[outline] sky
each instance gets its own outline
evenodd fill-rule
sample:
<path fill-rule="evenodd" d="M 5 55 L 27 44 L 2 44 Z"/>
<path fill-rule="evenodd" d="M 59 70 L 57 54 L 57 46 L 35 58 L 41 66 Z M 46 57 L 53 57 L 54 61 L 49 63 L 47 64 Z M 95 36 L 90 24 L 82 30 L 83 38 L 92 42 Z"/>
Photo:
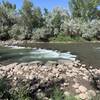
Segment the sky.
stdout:
<path fill-rule="evenodd" d="M 39 6 L 42 10 L 45 8 L 47 8 L 50 12 L 54 7 L 59 6 L 65 8 L 69 9 L 68 8 L 68 0 L 31 0 L 35 6 Z M 18 10 L 19 9 L 20 9 L 22 5 L 23 1 L 24 0 L 7 0 L 14 4 L 16 4 Z M 1 3 L 2 0 L 0 0 Z"/>
<path fill-rule="evenodd" d="M 69 12 L 68 5 L 68 0 L 31 0 L 35 6 L 36 6 L 40 7 L 43 12 L 44 8 L 46 8 L 50 11 L 55 7 L 59 6 L 68 10 Z M 22 7 L 23 1 L 24 0 L 7 0 L 10 2 L 14 4 L 16 4 L 17 9 L 20 9 Z M 98 6 L 99 11 L 100 10 L 100 6 Z M 1 3 L 3 1 L 1 0 L 0 0 Z"/>

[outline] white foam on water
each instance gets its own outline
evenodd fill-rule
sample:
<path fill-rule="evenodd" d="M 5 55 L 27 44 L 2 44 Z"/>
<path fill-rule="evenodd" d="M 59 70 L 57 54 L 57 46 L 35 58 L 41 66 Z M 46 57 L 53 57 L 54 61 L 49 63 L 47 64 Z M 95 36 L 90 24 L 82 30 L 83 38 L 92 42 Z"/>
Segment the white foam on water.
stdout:
<path fill-rule="evenodd" d="M 74 60 L 72 61 L 76 60 L 76 57 L 78 56 L 74 55 L 73 55 L 69 52 L 62 53 L 56 50 L 50 50 L 44 49 L 38 48 L 40 49 L 34 48 L 30 48 L 33 50 L 27 54 L 29 55 L 27 55 L 22 57 L 18 60 L 22 60 L 20 61 L 27 59 L 61 59 Z M 13 49 L 25 49 L 23 48 L 27 49 L 25 47 L 15 46 L 7 46 Z M 20 54 L 21 55 L 23 55 L 22 51 Z"/>
<path fill-rule="evenodd" d="M 53 50 L 39 49 L 36 49 L 31 52 L 29 53 L 31 54 L 30 58 L 50 58 L 63 59 L 75 60 L 77 56 L 75 55 L 73 55 L 69 52 L 63 53 L 56 51 L 58 50 L 53 51 Z M 32 57 L 32 55 L 33 55 L 33 56 Z M 35 56 L 34 57 L 34 55 L 35 55 Z"/>
<path fill-rule="evenodd" d="M 13 49 L 25 49 L 25 47 L 17 46 L 7 46 L 9 45 L 5 46 L 5 47 L 9 47 Z"/>
<path fill-rule="evenodd" d="M 100 50 L 100 47 L 95 48 L 98 50 Z"/>

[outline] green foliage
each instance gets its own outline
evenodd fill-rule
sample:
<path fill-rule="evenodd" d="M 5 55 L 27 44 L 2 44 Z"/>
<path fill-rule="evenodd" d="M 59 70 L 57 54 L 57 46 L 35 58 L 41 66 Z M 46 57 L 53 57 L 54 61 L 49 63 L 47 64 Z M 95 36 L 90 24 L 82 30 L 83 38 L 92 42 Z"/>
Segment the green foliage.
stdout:
<path fill-rule="evenodd" d="M 17 87 L 13 88 L 12 87 L 10 84 L 10 80 L 6 77 L 2 77 L 4 78 L 0 78 L 0 100 L 32 100 L 30 96 L 29 97 L 29 92 L 28 88 L 26 84 L 22 84 Z"/>
<path fill-rule="evenodd" d="M 18 11 L 17 9 L 16 11 L 16 5 L 12 4 L 8 1 L 7 0 L 3 0 L 1 4 L 0 5 L 0 40 L 16 39 L 17 40 L 29 40 L 33 39 L 37 41 L 49 41 L 47 40 L 54 41 L 80 41 L 81 37 L 89 41 L 94 39 L 95 38 L 100 39 L 100 17 L 96 14 L 100 12 L 100 11 L 97 10 L 97 7 L 100 3 L 100 1 L 98 0 L 69 0 L 69 4 L 71 12 L 71 15 L 69 14 L 67 10 L 59 7 L 54 8 L 50 13 L 48 10 L 49 9 L 44 9 L 44 13 L 42 13 L 40 8 L 33 5 L 34 4 L 30 1 L 32 0 L 24 0 L 22 8 Z"/>
<path fill-rule="evenodd" d="M 72 13 L 73 17 L 80 17 L 88 21 L 89 20 L 93 19 L 97 17 L 96 12 L 97 14 L 97 7 L 100 3 L 100 0 L 69 0 L 69 4 L 71 13 Z"/>
<path fill-rule="evenodd" d="M 69 15 L 68 14 L 66 10 L 59 8 L 61 7 L 58 7 L 54 8 L 52 12 L 50 12 L 44 16 L 44 20 L 45 18 L 44 23 L 44 27 L 48 28 L 53 31 L 51 31 L 51 36 L 55 36 L 56 35 L 60 32 L 61 26 L 61 25 L 66 18 L 68 18 Z"/>
<path fill-rule="evenodd" d="M 72 37 L 68 35 L 64 35 L 63 33 L 58 35 L 56 36 L 58 37 L 51 37 L 49 40 L 49 41 L 54 42 L 66 42 L 70 41 L 73 42 L 71 41 L 75 42 L 79 42 L 86 41 L 84 39 L 79 36 L 76 36 Z"/>
<path fill-rule="evenodd" d="M 81 36 L 82 32 L 81 31 L 81 26 L 83 22 L 81 19 L 80 19 L 74 18 L 76 19 L 71 19 L 65 20 L 61 27 L 62 32 L 67 35 L 74 36 Z"/>
<path fill-rule="evenodd" d="M 33 31 L 32 35 L 34 36 L 32 38 L 35 40 L 39 40 L 43 39 L 48 40 L 48 38 L 51 34 L 51 31 L 53 31 L 48 28 L 42 27 L 43 28 L 38 28 L 34 30 Z"/>
<path fill-rule="evenodd" d="M 62 91 L 57 87 L 56 86 L 53 90 L 51 97 L 52 100 L 81 100 L 79 99 L 78 99 L 71 95 L 70 94 L 66 96 L 67 95 L 64 95 L 63 91 Z"/>
<path fill-rule="evenodd" d="M 10 98 L 10 94 L 9 91 L 11 87 L 9 83 L 9 80 L 5 77 L 4 77 L 0 79 L 0 99 L 3 99 L 1 98 L 5 99 Z"/>
<path fill-rule="evenodd" d="M 30 96 L 28 94 L 29 92 L 25 86 L 19 86 L 21 87 L 16 87 L 16 90 L 11 90 L 10 92 L 12 96 L 11 100 L 32 100 Z"/>
<path fill-rule="evenodd" d="M 63 92 L 59 89 L 56 87 L 55 87 L 51 96 L 52 99 L 55 100 L 63 100 L 64 98 Z"/>
<path fill-rule="evenodd" d="M 12 87 L 10 84 L 11 80 L 9 80 L 6 76 L 2 78 L 0 78 L 0 100 L 33 100 L 34 98 L 34 97 L 32 98 L 29 94 L 31 93 L 29 85 L 29 83 L 24 82 L 20 82 L 16 87 Z M 54 88 L 53 86 L 49 94 L 50 96 L 47 98 L 51 98 L 53 100 L 81 100 L 77 98 L 72 95 L 69 94 L 65 95 L 63 91 L 62 92 L 58 86 L 54 86 Z M 47 96 L 45 92 L 41 91 L 38 98 L 35 100 L 44 100 L 44 97 Z M 91 97 L 90 95 L 90 100 L 99 100 L 100 98 L 100 94 L 99 94 L 95 97 Z M 37 93 L 36 91 L 36 96 L 38 96 Z"/>
<path fill-rule="evenodd" d="M 6 40 L 10 38 L 10 34 L 8 32 L 12 26 L 16 21 L 15 20 L 14 13 L 15 15 L 15 5 L 12 4 L 7 1 L 3 1 L 1 5 L 0 3 L 0 39 L 2 40 Z"/>
<path fill-rule="evenodd" d="M 66 96 L 65 99 L 66 100 L 81 100 L 79 99 L 78 99 L 73 96 L 69 95 L 70 96 Z"/>
<path fill-rule="evenodd" d="M 82 30 L 81 28 L 82 33 L 82 37 L 88 40 L 90 40 L 97 36 L 98 33 L 100 33 L 100 27 L 99 29 L 100 24 L 100 20 L 91 20 L 93 21 L 84 22 L 82 25 Z"/>
<path fill-rule="evenodd" d="M 32 33 L 32 29 L 38 27 L 40 27 L 42 24 L 42 14 L 40 8 L 34 7 L 31 1 L 29 0 L 24 0 L 22 9 L 21 14 L 23 21 L 22 21 L 24 26 L 28 31 L 27 30 L 28 33 L 26 34 Z"/>

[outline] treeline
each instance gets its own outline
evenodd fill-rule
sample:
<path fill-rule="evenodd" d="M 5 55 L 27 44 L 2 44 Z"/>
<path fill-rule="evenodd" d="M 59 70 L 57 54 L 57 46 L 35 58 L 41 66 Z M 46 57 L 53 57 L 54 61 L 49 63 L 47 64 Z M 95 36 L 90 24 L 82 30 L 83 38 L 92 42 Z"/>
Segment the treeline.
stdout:
<path fill-rule="evenodd" d="M 23 0 L 23 5 L 21 9 L 19 10 L 16 9 L 16 5 L 14 4 L 12 4 L 8 1 L 3 0 L 1 4 L 0 5 L 0 40 L 6 40 L 10 39 L 21 40 L 26 40 L 45 41 L 55 40 L 57 39 L 66 41 L 69 37 L 74 39 L 74 38 L 78 37 L 83 38 L 90 41 L 90 40 L 95 39 L 100 39 L 100 10 L 98 10 L 98 6 L 100 5 L 100 0 L 69 0 L 69 4 L 70 12 L 69 12 L 65 9 L 58 7 L 54 8 L 53 10 L 49 12 L 48 9 L 45 8 L 43 12 L 42 12 L 40 8 L 33 5 L 33 3 L 29 0 Z"/>

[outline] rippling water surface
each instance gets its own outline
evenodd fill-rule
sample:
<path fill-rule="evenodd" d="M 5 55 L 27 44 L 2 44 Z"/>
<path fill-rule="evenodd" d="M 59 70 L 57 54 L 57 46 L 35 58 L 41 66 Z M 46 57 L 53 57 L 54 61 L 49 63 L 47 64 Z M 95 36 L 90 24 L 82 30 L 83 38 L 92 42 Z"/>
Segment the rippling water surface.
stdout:
<path fill-rule="evenodd" d="M 93 65 L 97 67 L 97 66 L 100 67 L 100 43 L 73 43 L 69 44 L 63 43 L 34 43 L 30 44 L 25 44 L 19 45 L 25 47 L 25 46 L 27 47 L 31 47 L 35 49 L 33 49 L 27 48 L 29 49 L 23 48 L 17 48 L 16 46 L 12 49 L 10 48 L 0 47 L 0 62 L 6 61 L 4 62 L 10 61 L 10 62 L 15 60 L 15 61 L 19 60 L 17 61 L 23 61 L 40 60 L 51 60 L 64 59 L 68 59 L 75 60 L 76 56 L 74 55 L 77 55 L 77 58 L 81 60 L 82 62 L 87 64 L 89 65 Z M 42 49 L 39 49 L 40 48 Z"/>
<path fill-rule="evenodd" d="M 14 46 L 10 46 L 8 47 L 1 47 L 0 50 L 0 62 L 10 62 L 8 63 L 13 62 L 28 62 L 38 60 L 42 61 L 55 60 L 62 59 L 75 60 L 77 56 L 75 55 L 73 55 L 69 52 L 61 52 L 56 50 L 52 50 L 37 48 L 29 48 Z"/>

